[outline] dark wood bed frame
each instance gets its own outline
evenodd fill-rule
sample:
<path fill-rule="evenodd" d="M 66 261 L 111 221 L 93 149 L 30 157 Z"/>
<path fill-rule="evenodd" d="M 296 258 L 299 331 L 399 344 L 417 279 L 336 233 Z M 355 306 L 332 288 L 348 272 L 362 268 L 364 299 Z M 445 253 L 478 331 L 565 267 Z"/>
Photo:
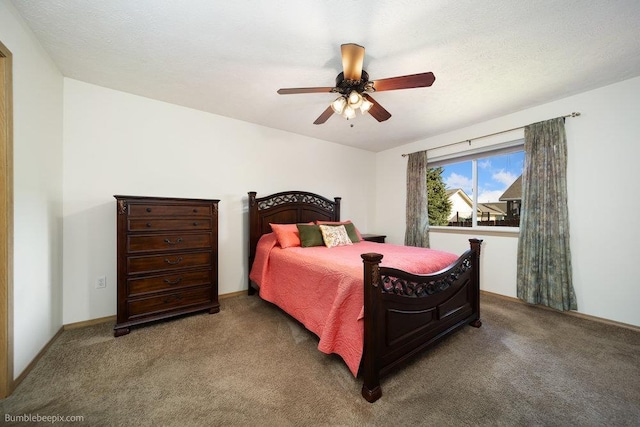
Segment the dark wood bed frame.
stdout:
<path fill-rule="evenodd" d="M 380 266 L 383 255 L 375 253 L 362 254 L 364 269 L 364 344 L 362 361 L 359 372 L 363 378 L 362 396 L 369 402 L 374 402 L 383 395 L 379 378 L 423 350 L 434 345 L 444 338 L 467 324 L 476 327 L 481 327 L 480 315 L 479 258 L 482 239 L 469 239 L 471 248 L 447 269 L 430 275 L 416 275 L 401 270 Z M 312 193 L 301 191 L 289 191 L 258 198 L 255 192 L 249 192 L 249 268 L 253 265 L 258 240 L 263 234 L 271 232 L 270 223 L 301 223 L 318 220 L 340 221 L 340 198 L 336 197 L 333 201 Z M 249 294 L 253 294 L 260 287 L 249 279 Z"/>

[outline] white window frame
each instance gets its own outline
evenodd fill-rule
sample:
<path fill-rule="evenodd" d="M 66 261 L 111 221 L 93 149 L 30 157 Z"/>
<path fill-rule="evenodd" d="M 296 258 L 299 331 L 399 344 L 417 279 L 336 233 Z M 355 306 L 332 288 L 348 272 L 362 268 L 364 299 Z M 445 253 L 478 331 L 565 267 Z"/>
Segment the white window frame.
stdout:
<path fill-rule="evenodd" d="M 454 230 L 458 232 L 461 230 L 469 230 L 499 232 L 519 232 L 519 227 L 489 226 L 477 226 L 477 207 L 478 185 L 477 159 L 523 151 L 524 151 L 524 138 L 503 143 L 485 147 L 469 150 L 463 152 L 438 156 L 427 160 L 427 168 L 433 168 L 450 164 L 468 161 L 472 161 L 472 189 L 473 193 L 472 202 L 472 227 L 446 226 L 429 226 L 430 229 L 437 230 Z"/>

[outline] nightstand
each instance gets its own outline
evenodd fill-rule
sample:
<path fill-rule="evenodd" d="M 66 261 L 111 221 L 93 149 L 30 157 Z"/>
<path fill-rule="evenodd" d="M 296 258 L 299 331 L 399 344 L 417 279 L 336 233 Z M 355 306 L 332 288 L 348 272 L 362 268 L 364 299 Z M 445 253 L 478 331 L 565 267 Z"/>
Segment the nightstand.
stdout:
<path fill-rule="evenodd" d="M 385 243 L 385 241 L 386 235 L 372 234 L 362 234 L 362 236 L 363 240 L 368 241 L 380 243 Z"/>

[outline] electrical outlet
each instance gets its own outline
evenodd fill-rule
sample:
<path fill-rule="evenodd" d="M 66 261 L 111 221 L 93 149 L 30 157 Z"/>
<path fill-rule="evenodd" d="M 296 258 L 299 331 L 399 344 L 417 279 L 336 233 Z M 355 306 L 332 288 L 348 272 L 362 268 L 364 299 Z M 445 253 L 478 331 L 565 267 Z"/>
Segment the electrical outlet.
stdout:
<path fill-rule="evenodd" d="M 95 285 L 96 289 L 106 288 L 106 276 L 101 276 L 97 278 L 96 281 Z"/>

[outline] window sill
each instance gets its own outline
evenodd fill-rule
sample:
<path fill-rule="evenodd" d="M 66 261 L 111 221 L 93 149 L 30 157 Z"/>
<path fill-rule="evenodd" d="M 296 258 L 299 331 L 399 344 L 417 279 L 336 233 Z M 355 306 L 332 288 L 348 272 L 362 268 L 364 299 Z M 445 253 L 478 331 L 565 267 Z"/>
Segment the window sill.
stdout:
<path fill-rule="evenodd" d="M 519 228 L 515 227 L 490 227 L 486 226 L 470 227 L 460 227 L 438 226 L 430 226 L 429 229 L 432 232 L 451 234 L 462 234 L 485 235 L 489 235 L 511 237 L 519 237 Z"/>

